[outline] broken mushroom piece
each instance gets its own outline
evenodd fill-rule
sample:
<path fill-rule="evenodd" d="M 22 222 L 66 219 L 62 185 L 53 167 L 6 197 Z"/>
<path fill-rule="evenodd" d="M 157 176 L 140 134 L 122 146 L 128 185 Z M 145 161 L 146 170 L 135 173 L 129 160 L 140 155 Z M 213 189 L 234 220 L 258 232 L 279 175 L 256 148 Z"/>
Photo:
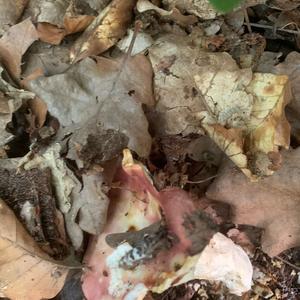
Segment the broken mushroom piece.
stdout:
<path fill-rule="evenodd" d="M 105 299 L 124 299 L 141 291 L 149 290 L 161 293 L 170 287 L 196 278 L 193 272 L 199 254 L 205 247 L 214 234 L 218 231 L 218 227 L 205 213 L 201 211 L 190 197 L 187 192 L 177 188 L 171 188 L 158 192 L 154 187 L 143 165 L 134 162 L 129 151 L 125 150 L 122 168 L 116 173 L 115 180 L 117 184 L 110 193 L 110 205 L 108 213 L 108 220 L 102 233 L 91 240 L 84 262 L 90 267 L 83 276 L 83 290 L 88 300 Z"/>

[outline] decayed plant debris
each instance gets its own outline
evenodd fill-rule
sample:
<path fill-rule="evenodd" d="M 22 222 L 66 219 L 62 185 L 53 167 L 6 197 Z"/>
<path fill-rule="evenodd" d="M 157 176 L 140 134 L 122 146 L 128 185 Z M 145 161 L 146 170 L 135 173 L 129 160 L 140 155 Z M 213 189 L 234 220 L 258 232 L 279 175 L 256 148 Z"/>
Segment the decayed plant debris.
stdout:
<path fill-rule="evenodd" d="M 298 95 L 299 7 L 298 1 L 232 0 L 225 5 L 217 0 L 111 0 L 46 0 L 0 1 L 0 139 L 0 296 L 12 299 L 123 299 L 299 299 L 299 252 L 298 157 L 300 136 Z"/>

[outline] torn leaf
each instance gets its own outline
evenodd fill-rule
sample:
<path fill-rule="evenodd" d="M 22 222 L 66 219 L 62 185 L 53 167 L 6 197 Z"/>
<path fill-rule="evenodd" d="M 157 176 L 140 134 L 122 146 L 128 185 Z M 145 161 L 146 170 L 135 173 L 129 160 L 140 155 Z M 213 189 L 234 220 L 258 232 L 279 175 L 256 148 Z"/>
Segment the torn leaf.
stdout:
<path fill-rule="evenodd" d="M 18 171 L 16 166 L 12 169 L 6 167 L 1 165 L 0 172 L 0 196 L 13 211 L 18 216 L 29 233 L 47 253 L 54 257 L 63 257 L 67 254 L 66 243 L 63 239 L 58 229 L 59 222 L 56 210 L 55 199 L 51 184 L 51 173 L 49 167 L 42 170 L 36 168 L 29 170 Z"/>
<path fill-rule="evenodd" d="M 229 84 L 227 81 L 229 75 L 224 76 L 223 70 L 215 72 L 207 72 L 202 75 L 196 75 L 195 80 L 200 91 L 203 93 L 208 111 L 200 113 L 199 117 L 202 118 L 202 125 L 206 130 L 208 134 L 238 167 L 243 171 L 245 175 L 253 179 L 270 175 L 279 167 L 272 161 L 272 157 L 279 151 L 279 147 L 289 148 L 290 126 L 286 119 L 284 109 L 290 99 L 290 89 L 287 77 L 270 74 L 265 74 L 255 73 L 252 80 L 245 83 L 240 82 L 240 78 L 234 83 L 233 79 Z M 235 93 L 245 93 L 241 98 L 246 100 L 239 104 L 235 103 Z M 226 90 L 229 85 L 233 86 L 228 89 L 233 94 L 225 96 L 226 100 L 222 100 L 222 95 L 226 95 Z M 223 80 L 224 87 L 222 94 L 220 97 L 218 89 Z"/>
<path fill-rule="evenodd" d="M 74 65 L 66 73 L 47 77 L 41 77 L 28 83 L 29 87 L 33 91 L 43 100 L 47 103 L 49 112 L 53 115 L 58 118 L 62 126 L 71 131 L 78 131 L 79 140 L 74 137 L 74 148 L 79 141 L 82 148 L 87 140 L 88 142 L 88 135 L 102 135 L 108 130 L 114 131 L 116 135 L 119 134 L 126 136 L 129 140 L 129 147 L 141 156 L 147 156 L 150 150 L 151 140 L 148 130 L 148 124 L 143 112 L 141 105 L 143 103 L 150 105 L 153 103 L 152 87 L 152 69 L 146 57 L 142 55 L 138 55 L 133 57 L 124 57 L 114 60 L 100 57 L 95 60 L 88 58 Z"/>
<path fill-rule="evenodd" d="M 30 20 L 31 19 L 27 19 L 13 26 L 1 37 L 0 42 L 0 61 L 7 70 L 12 77 L 17 81 L 20 79 L 21 71 L 22 56 L 33 42 L 38 39 L 37 32 L 33 24 Z"/>
<path fill-rule="evenodd" d="M 2 36 L 7 29 L 11 26 L 15 24 L 21 16 L 25 7 L 27 6 L 28 0 L 16 0 L 14 1 L 0 0 L 0 8 L 1 6 L 0 15 L 0 36 Z"/>
<path fill-rule="evenodd" d="M 190 14 L 194 14 L 202 19 L 214 19 L 217 17 L 218 13 L 209 1 L 210 0 L 163 0 L 163 3 L 169 8 L 177 7 L 178 8 L 182 11 L 186 11 Z"/>
<path fill-rule="evenodd" d="M 132 11 L 135 5 L 136 0 L 129 0 L 125 1 L 121 0 L 113 0 L 97 17 L 77 40 L 72 48 L 70 57 L 73 63 L 92 55 L 98 55 L 111 47 L 126 33 L 128 25 L 130 24 L 132 16 Z"/>
<path fill-rule="evenodd" d="M 0 123 L 1 127 L 0 132 L 1 142 L 1 146 L 5 145 L 13 135 L 6 131 L 7 124 L 11 121 L 13 112 L 14 112 L 20 108 L 22 104 L 26 101 L 34 98 L 35 94 L 31 92 L 16 88 L 11 85 L 3 79 L 4 71 L 0 65 L 0 110 L 1 114 Z"/>
<path fill-rule="evenodd" d="M 299 218 L 300 210 L 299 199 L 299 186 L 298 182 L 299 174 L 299 159 L 300 153 L 299 148 L 295 150 L 283 151 L 282 154 L 284 162 L 279 170 L 272 175 L 257 182 L 251 182 L 238 170 L 231 164 L 223 168 L 220 174 L 215 180 L 208 190 L 207 195 L 210 199 L 221 201 L 232 205 L 233 211 L 233 222 L 239 224 L 246 224 L 264 228 L 262 239 L 262 249 L 271 256 L 279 255 L 279 253 L 292 247 L 296 247 L 300 245 L 299 235 L 300 231 Z"/>
<path fill-rule="evenodd" d="M 165 10 L 158 7 L 151 3 L 150 1 L 146 0 L 138 0 L 137 5 L 137 9 L 139 13 L 141 13 L 153 10 L 157 12 L 161 16 L 171 20 L 184 27 L 187 27 L 194 24 L 198 22 L 198 18 L 196 16 L 188 15 L 184 15 L 175 7 L 170 11 Z"/>
<path fill-rule="evenodd" d="M 78 195 L 73 194 L 73 199 L 72 207 L 69 213 L 77 216 L 78 212 L 75 212 L 76 208 L 77 208 L 79 212 L 79 225 L 82 230 L 91 234 L 96 235 L 100 234 L 106 222 L 106 216 L 109 202 L 108 198 L 102 189 L 103 179 L 99 174 L 84 174 L 82 177 L 83 183 L 83 187 Z"/>

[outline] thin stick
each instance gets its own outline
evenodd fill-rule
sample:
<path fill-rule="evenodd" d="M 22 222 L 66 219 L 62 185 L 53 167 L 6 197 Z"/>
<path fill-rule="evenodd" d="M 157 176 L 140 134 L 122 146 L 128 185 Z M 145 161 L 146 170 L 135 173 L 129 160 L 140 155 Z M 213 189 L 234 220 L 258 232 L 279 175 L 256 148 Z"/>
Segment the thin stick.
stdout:
<path fill-rule="evenodd" d="M 274 26 L 261 24 L 252 23 L 248 23 L 251 25 L 249 26 L 260 28 L 269 29 L 273 30 L 274 28 Z M 300 35 L 300 31 L 284 29 L 280 28 L 276 28 L 276 31 L 280 31 L 293 34 Z M 247 25 L 245 22 L 244 25 Z"/>
<path fill-rule="evenodd" d="M 219 175 L 216 175 L 209 177 L 205 179 L 197 181 L 191 181 L 187 180 L 186 183 L 196 184 L 201 183 L 202 183 L 206 182 L 212 179 L 217 177 Z"/>
<path fill-rule="evenodd" d="M 279 260 L 293 268 L 298 271 L 300 271 L 300 267 L 297 266 L 284 259 L 279 256 L 275 256 L 275 258 Z"/>
<path fill-rule="evenodd" d="M 247 9 L 245 5 L 244 4 L 242 8 L 243 10 L 244 15 L 246 26 L 247 24 L 248 31 L 251 35 L 252 31 L 252 30 L 248 14 Z"/>

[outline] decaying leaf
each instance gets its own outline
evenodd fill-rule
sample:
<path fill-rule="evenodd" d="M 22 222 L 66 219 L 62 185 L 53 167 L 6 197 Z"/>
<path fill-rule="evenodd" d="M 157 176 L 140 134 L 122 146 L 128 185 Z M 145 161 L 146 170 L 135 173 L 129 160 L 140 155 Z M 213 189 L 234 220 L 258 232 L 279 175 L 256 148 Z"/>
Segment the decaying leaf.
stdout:
<path fill-rule="evenodd" d="M 290 98 L 288 79 L 286 76 L 280 76 L 269 74 L 252 73 L 250 69 L 239 69 L 235 61 L 226 53 L 216 53 L 206 52 L 202 49 L 194 46 L 191 38 L 175 36 L 170 36 L 159 40 L 150 48 L 149 52 L 155 75 L 155 93 L 157 101 L 155 111 L 150 114 L 149 118 L 158 134 L 164 135 L 181 133 L 185 135 L 191 133 L 203 133 L 203 129 L 232 160 L 241 168 L 246 175 L 254 179 L 261 176 L 270 175 L 276 167 L 272 162 L 272 158 L 278 151 L 279 147 L 289 147 L 289 125 L 285 118 L 284 109 Z M 156 125 L 159 119 L 159 127 Z"/>
<path fill-rule="evenodd" d="M 289 107 L 298 114 L 300 113 L 300 54 L 297 52 L 291 52 L 286 58 L 284 62 L 279 64 L 274 68 L 272 68 L 275 73 L 278 74 L 284 74 L 289 76 L 289 79 L 291 83 L 291 87 L 293 96 L 293 100 L 289 105 Z"/>
<path fill-rule="evenodd" d="M 10 159 L 5 160 L 1 160 L 0 177 L 0 196 L 7 205 L 13 210 L 29 233 L 50 256 L 63 258 L 67 254 L 66 241 L 64 241 L 59 229 L 59 220 L 51 183 L 51 173 L 49 168 L 40 169 L 34 168 L 30 170 L 25 170 L 19 171 L 16 163 Z"/>
<path fill-rule="evenodd" d="M 181 12 L 175 7 L 170 11 L 165 10 L 158 7 L 153 4 L 148 0 L 138 0 L 137 5 L 137 9 L 139 13 L 148 12 L 146 11 L 152 10 L 156 11 L 161 16 L 171 20 L 184 27 L 195 24 L 198 20 L 197 16 L 189 15 L 188 16 L 181 14 Z"/>
<path fill-rule="evenodd" d="M 299 221 L 300 208 L 299 201 L 299 186 L 298 182 L 299 174 L 299 161 L 300 151 L 297 149 L 282 152 L 284 162 L 280 170 L 273 175 L 258 182 L 250 182 L 241 172 L 237 170 L 231 165 L 224 168 L 221 173 L 210 187 L 207 193 L 209 198 L 225 202 L 232 205 L 233 209 L 233 222 L 241 224 L 246 224 L 261 227 L 265 230 L 262 237 L 262 247 L 265 252 L 272 256 L 276 255 L 283 251 L 292 247 L 299 246 L 300 242 L 299 237 L 300 230 Z"/>
<path fill-rule="evenodd" d="M 163 0 L 163 3 L 169 8 L 177 7 L 178 8 L 183 11 L 185 11 L 191 14 L 193 14 L 201 18 L 202 19 L 213 19 L 217 17 L 218 13 L 210 3 L 208 0 Z"/>
<path fill-rule="evenodd" d="M 77 145 L 79 142 L 79 149 L 83 148 L 90 136 L 104 135 L 107 130 L 115 131 L 115 135 L 123 135 L 129 139 L 129 147 L 142 156 L 147 156 L 150 150 L 151 140 L 148 130 L 148 124 L 143 112 L 141 105 L 143 103 L 150 105 L 153 103 L 152 87 L 152 73 L 151 66 L 146 57 L 142 55 L 127 58 L 122 57 L 116 60 L 113 60 L 102 57 L 97 58 L 96 61 L 88 58 L 73 66 L 65 73 L 48 77 L 41 77 L 29 83 L 30 89 L 36 93 L 39 97 L 47 103 L 49 112 L 58 118 L 62 126 L 67 127 L 69 131 L 77 131 L 78 138 L 74 137 L 74 143 L 70 146 L 78 149 Z M 123 148 L 127 146 L 126 143 Z"/>
<path fill-rule="evenodd" d="M 0 274 L 0 292 L 6 297 L 13 299 L 34 299 L 39 300 L 43 298 L 52 298 L 58 293 L 63 286 L 67 273 L 67 269 L 49 258 L 46 254 L 41 251 L 37 246 L 33 240 L 23 228 L 21 224 L 17 221 L 11 210 L 1 200 L 0 205 L 0 213 L 1 217 L 0 228 L 0 254 L 1 259 Z"/>
<path fill-rule="evenodd" d="M 109 201 L 106 195 L 102 190 L 103 178 L 98 174 L 84 174 L 82 177 L 83 187 L 79 194 L 73 193 L 73 201 L 71 209 L 69 215 L 75 216 L 79 215 L 79 227 L 86 232 L 94 235 L 98 235 L 101 231 L 106 222 L 106 217 Z"/>
<path fill-rule="evenodd" d="M 78 250 L 83 242 L 83 231 L 96 235 L 100 233 L 105 223 L 109 200 L 102 190 L 103 179 L 101 173 L 83 174 L 82 178 L 83 182 L 83 186 L 68 168 L 66 164 L 60 155 L 61 146 L 57 143 L 47 149 L 44 153 L 36 154 L 34 158 L 24 163 L 23 167 L 27 170 L 38 168 L 42 170 L 47 169 L 51 169 L 51 177 L 53 186 L 60 211 L 64 214 L 66 229 L 73 245 Z"/>
<path fill-rule="evenodd" d="M 245 94 L 242 99 L 249 99 L 248 103 L 243 103 L 244 107 L 238 106 L 234 101 L 234 94 L 226 97 L 227 101 L 221 101 L 222 97 L 217 96 L 221 82 L 223 81 L 224 85 L 228 85 L 224 80 L 229 76 L 222 71 L 204 75 L 208 77 L 208 89 L 205 80 L 200 76 L 196 76 L 195 79 L 198 83 L 198 87 L 205 95 L 205 99 L 209 113 L 206 112 L 201 114 L 202 119 L 202 126 L 206 129 L 208 134 L 238 167 L 249 177 L 255 179 L 262 176 L 271 175 L 278 166 L 272 161 L 273 153 L 278 153 L 280 147 L 289 148 L 290 127 L 285 117 L 284 109 L 290 98 L 290 92 L 287 77 L 270 74 L 262 74 L 258 73 L 254 74 L 253 79 L 242 89 Z M 238 94 L 242 84 L 238 81 L 231 91 Z"/>
<path fill-rule="evenodd" d="M 0 13 L 0 35 L 3 35 L 6 30 L 11 26 L 15 24 L 21 16 L 25 7 L 27 6 L 28 0 L 8 0 L 10 1 L 5 0 L 1 0 L 0 3 L 1 10 Z"/>
<path fill-rule="evenodd" d="M 39 37 L 42 41 L 56 45 L 58 45 L 66 35 L 82 31 L 87 27 L 88 27 L 95 17 L 93 15 L 94 12 L 90 9 L 86 9 L 86 4 L 81 5 L 79 1 L 74 0 L 58 1 L 49 1 L 31 0 L 27 9 L 26 14 L 31 16 L 31 17 L 37 24 L 37 29 Z"/>
<path fill-rule="evenodd" d="M 83 277 L 83 289 L 87 299 L 125 299 L 140 290 L 142 294 L 149 289 L 160 293 L 173 285 L 182 283 L 187 280 L 195 278 L 192 271 L 198 255 L 189 256 L 189 252 L 194 248 L 196 253 L 200 252 L 206 245 L 218 228 L 209 218 L 201 213 L 185 191 L 175 188 L 157 192 L 145 172 L 142 165 L 134 163 L 127 150 L 123 159 L 123 168 L 118 171 L 115 179 L 118 183 L 118 187 L 110 192 L 110 204 L 107 223 L 102 233 L 92 241 L 86 255 L 85 262 L 91 267 Z M 162 219 L 161 210 L 166 217 Z M 174 206 L 178 208 L 174 211 Z"/>
<path fill-rule="evenodd" d="M 1 146 L 5 145 L 8 140 L 12 135 L 6 131 L 6 125 L 10 122 L 12 117 L 12 113 L 19 109 L 24 102 L 35 97 L 35 95 L 31 92 L 16 88 L 11 85 L 3 79 L 4 70 L 0 65 L 0 110 L 1 114 L 0 123 L 0 128 Z"/>
<path fill-rule="evenodd" d="M 149 55 L 154 71 L 154 91 L 157 102 L 154 113 L 148 117 L 157 134 L 162 136 L 182 133 L 186 135 L 190 133 L 203 133 L 203 131 L 199 126 L 199 120 L 193 115 L 204 110 L 203 99 L 196 86 L 193 77 L 201 71 L 199 67 L 199 58 L 203 53 L 197 46 L 193 47 L 191 44 L 191 40 L 185 37 L 174 35 L 170 35 L 158 40 L 149 50 Z M 207 59 L 206 53 L 204 58 Z"/>
<path fill-rule="evenodd" d="M 21 65 L 22 57 L 28 48 L 38 37 L 35 27 L 29 19 L 27 19 L 11 27 L 3 36 L 0 40 L 0 61 L 14 79 L 18 80 L 21 74 Z"/>
<path fill-rule="evenodd" d="M 140 31 L 136 37 L 133 47 L 131 51 L 131 55 L 133 56 L 139 53 L 146 51 L 146 49 L 152 45 L 153 41 L 152 37 L 148 34 Z M 118 48 L 125 53 L 127 53 L 134 35 L 134 31 L 130 28 L 127 32 L 127 35 L 118 42 L 117 45 Z"/>
<path fill-rule="evenodd" d="M 97 55 L 105 51 L 115 44 L 126 32 L 127 28 L 131 21 L 132 11 L 136 3 L 136 0 L 130 0 L 126 1 L 120 0 L 113 0 L 99 15 L 90 25 L 75 43 L 71 51 L 71 60 L 75 62 L 92 55 Z"/>
<path fill-rule="evenodd" d="M 27 52 L 25 57 L 26 61 L 22 67 L 22 77 L 25 78 L 30 76 L 36 72 L 37 70 L 41 70 L 42 75 L 51 76 L 57 74 L 62 73 L 68 69 L 70 65 L 69 53 L 69 49 L 67 45 L 61 45 L 57 46 L 53 45 L 50 49 L 48 44 L 39 41 L 34 43 Z"/>
<path fill-rule="evenodd" d="M 199 257 L 194 272 L 197 278 L 224 282 L 231 293 L 241 296 L 245 292 L 251 289 L 253 269 L 252 265 L 248 256 L 240 246 L 234 244 L 232 240 L 217 232 L 210 241 L 210 242 L 202 252 Z"/>
<path fill-rule="evenodd" d="M 270 6 L 275 8 L 278 9 L 285 11 L 293 10 L 293 9 L 297 8 L 300 4 L 298 0 L 271 0 L 269 4 Z"/>
<path fill-rule="evenodd" d="M 163 3 L 169 8 L 176 7 L 180 9 L 181 11 L 190 13 L 195 15 L 205 20 L 214 19 L 222 13 L 217 11 L 212 4 L 218 4 L 214 6 L 223 11 L 228 11 L 234 6 L 238 6 L 238 2 L 242 1 L 234 0 L 226 1 L 227 3 L 221 3 L 225 1 L 221 1 L 211 0 L 213 1 L 205 0 L 163 0 Z M 266 0 L 246 0 L 244 4 L 247 7 L 265 3 Z"/>

